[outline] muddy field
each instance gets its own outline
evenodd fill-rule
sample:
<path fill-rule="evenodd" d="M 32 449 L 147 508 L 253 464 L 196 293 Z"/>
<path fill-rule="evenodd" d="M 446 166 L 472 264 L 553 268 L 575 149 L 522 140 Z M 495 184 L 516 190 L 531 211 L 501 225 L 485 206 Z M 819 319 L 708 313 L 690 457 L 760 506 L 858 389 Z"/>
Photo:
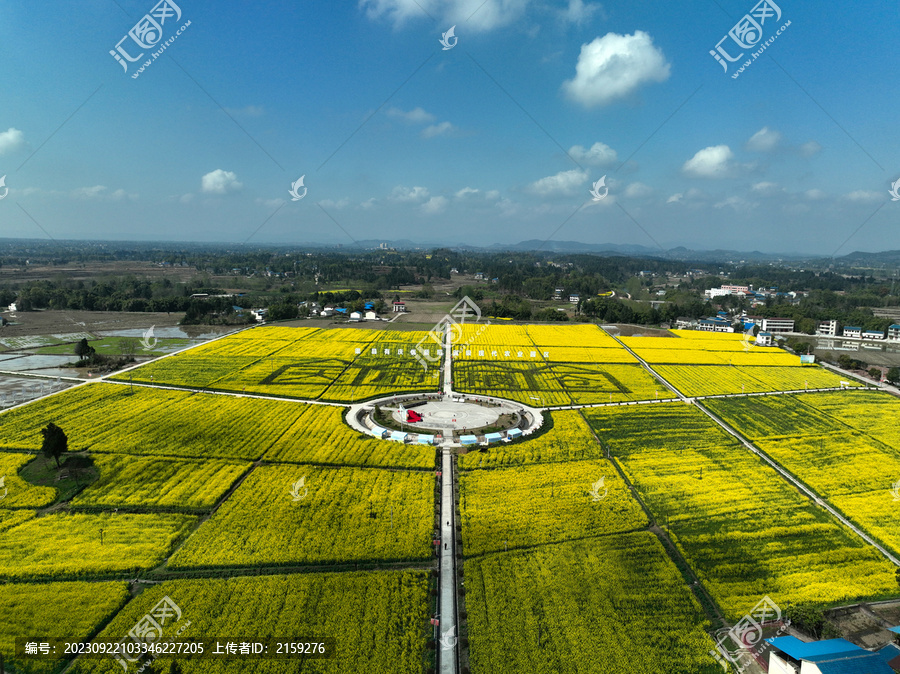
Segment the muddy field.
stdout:
<path fill-rule="evenodd" d="M 167 313 L 123 312 L 57 311 L 47 310 L 45 311 L 18 312 L 13 315 L 6 311 L 0 314 L 11 323 L 0 328 L 0 338 L 10 338 L 34 335 L 65 334 L 83 332 L 93 333 L 100 331 L 131 329 L 146 329 L 154 325 L 158 327 L 175 327 L 185 314 L 178 312 Z M 209 331 L 209 326 L 182 326 L 186 333 L 196 329 L 197 334 Z"/>

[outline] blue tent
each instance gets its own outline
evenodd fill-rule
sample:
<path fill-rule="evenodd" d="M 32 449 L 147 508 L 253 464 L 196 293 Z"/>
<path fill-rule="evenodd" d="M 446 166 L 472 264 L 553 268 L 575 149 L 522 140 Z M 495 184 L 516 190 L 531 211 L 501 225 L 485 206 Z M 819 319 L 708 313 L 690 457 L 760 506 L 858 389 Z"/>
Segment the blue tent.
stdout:
<path fill-rule="evenodd" d="M 521 430 L 517 428 L 512 428 L 514 429 L 510 429 L 507 433 L 507 437 L 512 438 L 517 438 L 522 436 L 522 432 Z"/>
<path fill-rule="evenodd" d="M 400 442 L 405 442 L 407 438 L 407 434 L 405 432 L 397 431 L 392 431 L 389 439 Z"/>
<path fill-rule="evenodd" d="M 430 435 L 418 434 L 417 444 L 428 444 L 430 445 L 434 443 L 434 436 Z"/>
<path fill-rule="evenodd" d="M 372 435 L 379 438 L 384 438 L 384 435 L 388 432 L 386 429 L 376 426 L 371 430 Z"/>
<path fill-rule="evenodd" d="M 500 433 L 495 432 L 493 433 L 489 433 L 485 435 L 485 440 L 489 443 L 495 442 L 499 442 L 503 439 Z"/>
<path fill-rule="evenodd" d="M 477 444 L 479 439 L 474 435 L 464 435 L 460 436 L 460 440 L 461 444 L 466 445 Z"/>

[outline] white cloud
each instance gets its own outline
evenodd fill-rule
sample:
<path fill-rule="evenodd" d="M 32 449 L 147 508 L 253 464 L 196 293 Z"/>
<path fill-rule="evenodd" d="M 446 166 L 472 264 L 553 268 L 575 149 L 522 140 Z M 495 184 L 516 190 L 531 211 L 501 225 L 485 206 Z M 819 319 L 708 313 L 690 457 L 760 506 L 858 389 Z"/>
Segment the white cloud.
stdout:
<path fill-rule="evenodd" d="M 677 193 L 670 196 L 666 201 L 666 203 L 680 203 L 683 201 L 684 195 L 683 193 Z"/>
<path fill-rule="evenodd" d="M 589 21 L 594 14 L 598 12 L 602 12 L 603 8 L 601 4 L 593 3 L 586 3 L 582 0 L 569 0 L 568 7 L 560 12 L 561 17 L 565 22 L 573 24 L 580 25 Z"/>
<path fill-rule="evenodd" d="M 771 152 L 777 148 L 781 140 L 781 134 L 777 131 L 765 126 L 754 134 L 746 143 L 745 147 L 748 151 L 761 152 Z"/>
<path fill-rule="evenodd" d="M 379 201 L 373 197 L 365 201 L 360 203 L 360 207 L 365 210 L 370 210 L 376 206 Z"/>
<path fill-rule="evenodd" d="M 426 187 L 417 186 L 410 188 L 401 185 L 395 187 L 392 191 L 390 197 L 393 201 L 400 202 L 422 202 L 429 198 L 429 191 Z"/>
<path fill-rule="evenodd" d="M 652 188 L 645 184 L 640 182 L 634 182 L 627 186 L 624 192 L 624 196 L 631 198 L 642 198 L 652 194 L 653 190 Z"/>
<path fill-rule="evenodd" d="M 360 0 L 359 5 L 371 19 L 385 18 L 397 27 L 401 27 L 410 20 L 435 18 L 440 17 L 442 24 L 449 26 L 455 24 L 472 31 L 487 31 L 510 24 L 523 13 L 530 0 Z"/>
<path fill-rule="evenodd" d="M 801 155 L 807 157 L 813 156 L 819 152 L 823 149 L 821 145 L 817 142 L 812 140 L 801 145 L 799 149 Z"/>
<path fill-rule="evenodd" d="M 449 122 L 445 121 L 438 124 L 429 126 L 422 130 L 421 135 L 424 138 L 430 138 L 448 133 L 455 130 L 455 127 Z"/>
<path fill-rule="evenodd" d="M 488 200 L 496 200 L 500 198 L 500 194 L 499 190 L 490 190 L 485 193 L 485 198 Z"/>
<path fill-rule="evenodd" d="M 555 175 L 542 178 L 528 186 L 528 191 L 539 196 L 568 195 L 574 194 L 576 190 L 585 184 L 589 178 L 587 172 L 579 169 L 574 169 L 560 172 Z"/>
<path fill-rule="evenodd" d="M 725 199 L 715 204 L 714 207 L 718 209 L 729 207 L 736 211 L 748 211 L 756 207 L 757 204 L 750 202 L 739 196 L 730 196 Z"/>
<path fill-rule="evenodd" d="M 569 149 L 568 154 L 578 162 L 596 166 L 608 166 L 616 163 L 618 158 L 616 151 L 607 145 L 601 142 L 596 142 L 587 150 L 579 145 L 574 145 Z"/>
<path fill-rule="evenodd" d="M 201 177 L 202 191 L 208 194 L 226 194 L 226 193 L 240 190 L 244 186 L 238 181 L 235 173 L 217 169 Z"/>
<path fill-rule="evenodd" d="M 464 187 L 455 194 L 456 198 L 461 199 L 465 198 L 469 195 L 476 195 L 480 193 L 480 190 L 474 188 L 468 187 Z"/>
<path fill-rule="evenodd" d="M 845 195 L 844 198 L 850 201 L 862 203 L 872 203 L 881 201 L 883 197 L 881 193 L 879 192 L 864 190 L 856 190 Z"/>
<path fill-rule="evenodd" d="M 816 201 L 821 200 L 827 197 L 827 193 L 821 190 L 817 189 L 811 189 L 804 192 L 804 196 L 808 199 L 812 201 Z"/>
<path fill-rule="evenodd" d="M 350 200 L 346 197 L 336 201 L 329 199 L 324 199 L 318 202 L 323 208 L 330 209 L 340 210 L 345 208 L 350 205 Z"/>
<path fill-rule="evenodd" d="M 186 193 L 180 197 L 179 201 L 183 204 L 187 204 L 193 202 L 195 195 L 192 193 Z"/>
<path fill-rule="evenodd" d="M 779 185 L 773 182 L 763 181 L 764 182 L 759 182 L 752 185 L 752 191 L 756 192 L 763 196 L 771 196 L 785 191 Z"/>
<path fill-rule="evenodd" d="M 733 157 L 733 153 L 727 145 L 719 145 L 705 148 L 699 151 L 682 166 L 682 171 L 696 177 L 718 178 L 727 176 L 731 171 L 731 161 Z"/>
<path fill-rule="evenodd" d="M 635 31 L 634 35 L 620 35 L 612 32 L 595 39 L 590 43 L 582 45 L 574 78 L 563 83 L 562 88 L 569 98 L 588 107 L 607 105 L 618 99 L 630 96 L 644 83 L 666 81 L 670 74 L 670 66 L 661 50 L 654 46 L 650 35 L 642 31 Z"/>
<path fill-rule="evenodd" d="M 0 132 L 0 155 L 10 153 L 20 149 L 26 145 L 23 132 L 15 128 L 11 127 L 6 132 Z"/>
<path fill-rule="evenodd" d="M 405 111 L 395 107 L 391 107 L 385 112 L 388 116 L 401 119 L 409 123 L 418 124 L 423 124 L 435 121 L 436 117 L 430 113 L 426 112 L 423 108 L 417 107 L 409 111 Z"/>
<path fill-rule="evenodd" d="M 102 185 L 97 185 L 90 187 L 85 187 L 77 188 L 71 191 L 71 196 L 78 199 L 89 200 L 120 201 L 126 199 L 137 199 L 137 195 L 128 193 L 123 189 L 118 189 L 110 193 L 107 187 Z"/>
<path fill-rule="evenodd" d="M 449 201 L 444 196 L 436 196 L 431 198 L 421 206 L 421 210 L 425 213 L 431 215 L 440 213 L 444 211 Z"/>

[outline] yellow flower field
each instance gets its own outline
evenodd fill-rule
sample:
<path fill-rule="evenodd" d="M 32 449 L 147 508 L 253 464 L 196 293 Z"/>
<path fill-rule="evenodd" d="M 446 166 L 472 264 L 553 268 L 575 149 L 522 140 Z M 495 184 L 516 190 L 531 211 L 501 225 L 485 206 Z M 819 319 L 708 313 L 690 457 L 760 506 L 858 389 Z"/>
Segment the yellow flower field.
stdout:
<path fill-rule="evenodd" d="M 431 635 L 428 609 L 428 581 L 425 571 L 381 571 L 369 572 L 313 573 L 248 577 L 175 580 L 152 586 L 129 603 L 101 633 L 98 638 L 118 640 L 166 596 L 182 611 L 180 619 L 172 615 L 165 634 L 173 634 L 183 628 L 183 638 L 229 638 L 233 640 L 330 637 L 336 642 L 335 658 L 302 660 L 302 671 L 329 674 L 364 672 L 372 674 L 418 674 L 423 671 L 426 638 Z M 183 657 L 177 659 L 185 674 L 282 674 L 299 670 L 302 659 L 190 659 Z M 80 660 L 72 674 L 122 674 L 122 667 L 112 659 Z M 172 657 L 160 657 L 155 671 L 168 672 Z"/>
<path fill-rule="evenodd" d="M 19 477 L 18 470 L 36 458 L 34 454 L 28 454 L 5 452 L 0 452 L 0 475 L 3 479 L 3 485 L 0 489 L 0 508 L 40 508 L 51 504 L 56 500 L 57 490 L 52 487 L 36 486 L 29 483 Z"/>
<path fill-rule="evenodd" d="M 188 540 L 168 562 L 169 569 L 216 567 L 253 567 L 263 565 L 333 564 L 342 562 L 424 560 L 431 559 L 435 478 L 432 472 L 411 472 L 343 467 L 339 469 L 280 465 L 256 468 L 228 500 Z"/>
<path fill-rule="evenodd" d="M 476 450 L 460 455 L 458 461 L 459 467 L 463 470 L 532 464 L 561 462 L 605 457 L 605 453 L 595 439 L 590 428 L 578 411 L 565 410 L 545 413 L 544 429 L 537 435 L 514 443 L 491 446 L 485 451 Z"/>
<path fill-rule="evenodd" d="M 358 433 L 346 425 L 343 418 L 344 408 L 318 405 L 307 405 L 302 415 L 292 427 L 291 432 L 272 444 L 263 457 L 268 461 L 328 465 L 346 465 L 388 467 L 429 468 L 435 465 L 435 448 L 427 446 L 387 442 Z"/>
<path fill-rule="evenodd" d="M 239 463 L 210 459 L 203 462 L 170 458 L 144 457 L 115 454 L 97 454 L 92 457 L 99 474 L 99 479 L 81 492 L 72 502 L 74 509 L 94 508 L 136 508 L 142 510 L 182 508 L 188 511 L 209 510 L 236 482 L 251 467 L 250 463 Z"/>
<path fill-rule="evenodd" d="M 656 537 L 646 532 L 606 536 L 472 558 L 465 562 L 466 604 L 469 615 L 469 649 L 472 671 L 480 674 L 594 672 L 609 674 L 633 674 L 637 672 L 689 672 L 697 674 L 716 674 L 723 671 L 709 653 L 715 645 L 705 630 L 710 627 L 700 606 Z"/>
<path fill-rule="evenodd" d="M 354 329 L 293 328 L 273 326 L 262 326 L 240 332 L 169 357 L 158 359 L 112 378 L 119 380 L 202 388 L 308 399 L 319 399 L 346 402 L 406 391 L 433 390 L 440 387 L 416 359 L 413 350 L 428 333 L 421 331 Z"/>
<path fill-rule="evenodd" d="M 643 528 L 648 524 L 647 517 L 611 463 L 604 459 L 590 460 L 466 472 L 460 478 L 460 506 L 464 551 L 467 556 L 576 539 Z"/>
<path fill-rule="evenodd" d="M 627 364 L 565 363 L 539 363 L 495 362 L 483 361 L 463 361 L 453 365 L 454 390 L 475 394 L 480 393 L 515 400 L 531 406 L 539 407 L 654 399 L 659 391 L 660 397 L 672 397 L 667 389 L 656 381 L 642 366 Z"/>
<path fill-rule="evenodd" d="M 57 514 L 27 520 L 5 531 L 0 542 L 0 578 L 10 579 L 65 576 L 72 578 L 101 574 L 134 572 L 139 569 L 147 570 L 162 561 L 176 542 L 186 534 L 195 521 L 194 517 L 172 514 Z"/>
<path fill-rule="evenodd" d="M 841 377 L 817 366 L 789 367 L 718 366 L 660 365 L 653 367 L 657 372 L 685 395 L 690 397 L 714 395 L 799 390 L 821 388 L 840 388 Z M 850 381 L 852 386 L 859 386 L 854 382 Z"/>
<path fill-rule="evenodd" d="M 526 325 L 528 335 L 536 345 L 543 347 L 577 345 L 581 347 L 604 348 L 614 348 L 621 349 L 621 345 L 596 325 L 586 324 L 568 326 L 542 325 Z"/>
<path fill-rule="evenodd" d="M 737 350 L 725 351 L 720 351 L 685 349 L 646 348 L 634 349 L 636 354 L 651 365 L 660 364 L 687 365 L 734 365 L 757 366 L 800 366 L 799 356 L 790 354 L 780 349 L 774 349 L 759 347 L 744 351 Z"/>
<path fill-rule="evenodd" d="M 54 582 L 43 584 L 8 583 L 3 586 L 3 592 L 0 596 L 0 648 L 5 655 L 5 667 L 32 674 L 48 674 L 58 670 L 63 663 L 63 658 L 43 660 L 30 658 L 26 661 L 19 661 L 12 656 L 16 637 L 36 638 L 45 636 L 62 637 L 78 640 L 86 639 L 108 618 L 125 604 L 130 597 L 127 584 L 120 582 Z"/>
<path fill-rule="evenodd" d="M 634 408 L 598 408 L 583 411 L 659 522 L 667 524 L 678 547 L 727 616 L 734 621 L 767 594 L 777 603 L 809 601 L 826 604 L 897 594 L 893 565 L 813 503 L 694 407 L 675 402 Z"/>
<path fill-rule="evenodd" d="M 860 430 L 851 430 L 845 422 L 822 411 L 823 406 L 847 414 L 855 407 L 862 408 L 873 395 L 885 401 L 882 412 L 893 406 L 893 423 L 900 422 L 900 401 L 883 393 L 863 392 L 840 392 L 758 398 L 733 398 L 708 401 L 711 409 L 737 428 L 741 428 L 754 444 L 813 489 L 851 520 L 900 556 L 900 502 L 893 498 L 891 485 L 900 479 L 900 449 L 885 444 Z M 859 428 L 866 429 L 865 417 L 856 420 Z M 747 418 L 753 418 L 755 423 L 746 423 Z"/>

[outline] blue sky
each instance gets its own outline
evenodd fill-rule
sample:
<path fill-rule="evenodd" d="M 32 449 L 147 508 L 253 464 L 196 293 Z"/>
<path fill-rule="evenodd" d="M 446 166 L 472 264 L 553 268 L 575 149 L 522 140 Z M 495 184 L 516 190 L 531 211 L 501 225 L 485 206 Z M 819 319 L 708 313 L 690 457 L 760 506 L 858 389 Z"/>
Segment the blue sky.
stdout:
<path fill-rule="evenodd" d="M 0 237 L 208 241 L 255 244 L 407 239 L 423 243 L 487 245 L 532 239 L 830 254 L 900 248 L 900 205 L 888 192 L 900 175 L 900 88 L 895 85 L 894 45 L 900 5 L 873 0 L 861 11 L 848 2 L 788 3 L 762 7 L 762 39 L 744 33 L 744 51 L 727 34 L 756 4 L 739 0 L 592 3 L 582 0 L 374 0 L 330 3 L 200 3 L 183 0 L 163 13 L 162 37 L 143 36 L 150 49 L 139 48 L 128 32 L 156 6 L 152 0 L 83 0 L 77 3 L 0 0 L 0 173 L 9 191 L 0 202 Z M 746 53 L 725 72 L 709 53 L 721 41 L 726 54 Z M 109 52 L 118 45 L 137 61 L 124 70 Z M 770 38 L 765 51 L 734 79 L 740 65 Z M 293 202 L 289 190 L 302 175 L 307 193 Z M 136 77 L 139 66 L 168 40 L 166 50 Z M 604 198 L 595 202 L 589 190 L 605 175 Z M 444 50 L 440 37 L 454 25 L 453 48 Z"/>

